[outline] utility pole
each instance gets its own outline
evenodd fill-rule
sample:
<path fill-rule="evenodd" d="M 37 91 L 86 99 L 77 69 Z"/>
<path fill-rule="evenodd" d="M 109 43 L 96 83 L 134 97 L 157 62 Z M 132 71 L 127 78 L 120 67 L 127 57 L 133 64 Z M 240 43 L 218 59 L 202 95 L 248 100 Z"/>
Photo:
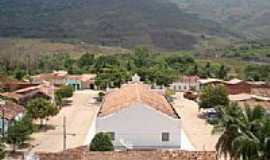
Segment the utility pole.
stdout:
<path fill-rule="evenodd" d="M 63 120 L 63 150 L 66 150 L 66 136 L 67 138 L 66 131 L 66 118 L 64 115 Z"/>
<path fill-rule="evenodd" d="M 5 114 L 4 105 L 2 105 L 2 138 L 5 138 Z"/>
<path fill-rule="evenodd" d="M 0 99 L 0 106 L 2 109 L 2 138 L 4 138 L 5 134 L 5 123 L 4 125 L 5 119 L 5 112 L 4 108 L 6 104 L 6 102 L 5 101 Z"/>

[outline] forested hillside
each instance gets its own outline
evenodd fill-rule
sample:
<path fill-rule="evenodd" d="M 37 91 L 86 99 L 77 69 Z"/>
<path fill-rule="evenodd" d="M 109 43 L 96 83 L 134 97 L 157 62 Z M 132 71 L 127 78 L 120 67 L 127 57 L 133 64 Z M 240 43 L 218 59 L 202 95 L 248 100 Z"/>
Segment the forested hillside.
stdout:
<path fill-rule="evenodd" d="M 249 39 L 270 39 L 270 0 L 170 0 L 178 5 L 180 9 L 189 13 L 193 13 L 198 15 L 199 17 L 213 20 L 218 23 L 230 30 L 236 32 Z"/>
<path fill-rule="evenodd" d="M 234 37 L 237 35 L 231 33 L 213 21 L 199 18 L 196 15 L 187 13 L 178 8 L 176 4 L 165 0 L 76 0 L 0 0 L 0 37 L 44 38 L 58 40 L 67 39 L 72 40 L 85 41 L 94 44 L 98 44 L 108 46 L 115 46 L 127 48 L 132 48 L 138 45 L 143 45 L 152 48 L 170 50 L 191 49 L 208 35 L 221 37 L 225 38 L 230 37 Z"/>

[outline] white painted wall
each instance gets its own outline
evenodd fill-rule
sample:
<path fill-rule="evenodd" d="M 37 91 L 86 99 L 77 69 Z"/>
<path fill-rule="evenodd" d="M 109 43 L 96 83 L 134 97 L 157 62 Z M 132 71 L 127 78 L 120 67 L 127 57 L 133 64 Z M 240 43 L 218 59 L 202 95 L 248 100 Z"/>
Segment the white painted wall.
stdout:
<path fill-rule="evenodd" d="M 175 91 L 189 91 L 192 89 L 190 88 L 195 88 L 196 91 L 199 91 L 200 90 L 200 86 L 199 83 L 192 83 L 178 82 L 174 82 L 174 83 L 170 85 L 170 89 L 174 90 Z"/>
<path fill-rule="evenodd" d="M 127 146 L 131 148 L 153 147 L 170 148 L 180 148 L 181 144 L 181 120 L 169 116 L 150 107 L 146 105 L 141 103 L 137 103 L 123 109 L 119 111 L 109 115 L 105 117 L 98 117 L 96 121 L 96 132 L 115 132 L 115 141 L 113 141 L 115 147 L 120 147 Z M 162 142 L 161 136 L 163 132 L 170 132 L 170 140 L 167 142 Z"/>

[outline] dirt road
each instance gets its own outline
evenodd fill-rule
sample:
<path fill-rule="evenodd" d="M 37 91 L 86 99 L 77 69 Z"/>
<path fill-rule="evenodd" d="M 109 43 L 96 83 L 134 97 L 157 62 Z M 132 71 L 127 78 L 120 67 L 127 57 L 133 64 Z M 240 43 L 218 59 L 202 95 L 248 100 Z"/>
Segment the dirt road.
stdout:
<path fill-rule="evenodd" d="M 215 145 L 219 137 L 219 135 L 213 135 L 211 134 L 212 130 L 212 126 L 208 124 L 207 124 L 205 120 L 199 118 L 198 115 L 199 111 L 198 110 L 198 104 L 193 101 L 185 99 L 183 97 L 181 93 L 177 93 L 176 99 L 174 102 L 174 106 L 176 110 L 180 115 L 182 119 L 182 126 L 189 140 L 195 148 L 197 150 L 211 150 L 209 151 L 215 150 Z"/>
<path fill-rule="evenodd" d="M 66 128 L 67 132 L 66 143 L 66 148 L 72 148 L 84 145 L 88 133 L 95 114 L 97 113 L 98 105 L 93 102 L 95 102 L 94 98 L 98 92 L 90 90 L 85 90 L 81 91 L 76 91 L 72 99 L 73 101 L 71 105 L 63 108 L 57 116 L 51 118 L 47 123 L 49 125 L 53 128 L 43 132 L 35 133 L 32 135 L 33 141 L 31 142 L 34 147 L 32 151 L 34 152 L 38 151 L 47 152 L 57 152 L 63 150 L 63 117 L 66 116 Z"/>

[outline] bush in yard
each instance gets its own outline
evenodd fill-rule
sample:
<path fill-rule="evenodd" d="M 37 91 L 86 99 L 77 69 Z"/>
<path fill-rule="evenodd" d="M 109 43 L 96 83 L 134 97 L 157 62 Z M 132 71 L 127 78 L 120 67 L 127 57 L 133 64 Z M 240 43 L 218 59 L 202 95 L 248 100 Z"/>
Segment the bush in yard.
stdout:
<path fill-rule="evenodd" d="M 61 97 L 64 98 L 68 98 L 73 96 L 73 91 L 74 91 L 72 87 L 67 85 L 68 86 L 61 86 L 55 93 L 56 95 Z"/>
<path fill-rule="evenodd" d="M 70 86 L 61 86 L 55 93 L 55 101 L 57 105 L 61 106 L 63 103 L 63 98 L 68 98 L 73 96 L 73 91 L 74 91 L 72 87 Z"/>
<path fill-rule="evenodd" d="M 101 133 L 96 134 L 92 141 L 90 145 L 90 148 L 88 148 L 92 151 L 113 151 L 114 149 L 112 142 L 112 140 L 109 134 L 101 132 Z"/>
<path fill-rule="evenodd" d="M 98 93 L 97 102 L 102 102 L 105 95 L 105 93 L 104 92 L 100 92 Z"/>

